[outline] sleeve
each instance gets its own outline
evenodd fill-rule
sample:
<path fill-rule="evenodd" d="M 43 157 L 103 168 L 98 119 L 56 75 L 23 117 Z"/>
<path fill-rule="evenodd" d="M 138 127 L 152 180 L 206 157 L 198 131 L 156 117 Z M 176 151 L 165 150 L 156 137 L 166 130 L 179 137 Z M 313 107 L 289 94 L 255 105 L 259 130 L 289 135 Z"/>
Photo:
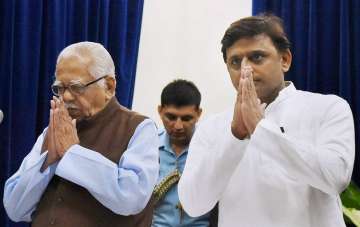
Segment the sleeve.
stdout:
<path fill-rule="evenodd" d="M 39 172 L 47 155 L 47 151 L 41 154 L 41 148 L 43 143 L 45 132 L 38 137 L 38 138 L 30 153 L 26 156 L 17 172 L 8 179 L 5 184 L 3 201 L 5 209 L 10 219 L 16 222 L 22 221 L 31 222 L 31 215 L 35 209 L 42 195 L 53 176 L 56 168 L 57 163 L 49 166 L 44 172 Z"/>
<path fill-rule="evenodd" d="M 127 149 L 123 154 L 118 165 L 109 160 L 99 153 L 77 145 L 72 146 L 65 154 L 59 163 L 56 170 L 56 174 L 87 189 L 98 201 L 115 213 L 123 215 L 132 215 L 141 212 L 145 207 L 149 200 L 157 180 L 159 168 L 158 149 L 159 145 L 156 126 L 153 121 L 147 119 L 138 125 L 128 145 Z"/>
<path fill-rule="evenodd" d="M 222 128 L 217 131 L 213 126 L 213 122 L 204 122 L 196 131 L 191 141 L 188 155 L 184 170 L 178 186 L 179 199 L 185 211 L 191 216 L 196 217 L 204 214 L 211 210 L 216 204 L 220 198 L 223 192 L 226 188 L 230 179 L 242 158 L 245 152 L 248 140 L 239 140 L 232 135 L 230 125 L 225 122 L 221 122 Z"/>
<path fill-rule="evenodd" d="M 317 133 L 314 139 L 314 143 L 302 141 L 297 138 L 293 138 L 285 133 L 281 133 L 279 126 L 270 120 L 266 119 L 261 120 L 252 136 L 250 146 L 254 146 L 255 148 L 268 155 L 288 172 L 298 180 L 322 191 L 328 194 L 336 195 L 342 192 L 346 187 L 350 181 L 353 168 L 355 150 L 353 117 L 349 106 L 343 99 L 339 99 L 325 110 L 318 130 L 314 129 Z"/>

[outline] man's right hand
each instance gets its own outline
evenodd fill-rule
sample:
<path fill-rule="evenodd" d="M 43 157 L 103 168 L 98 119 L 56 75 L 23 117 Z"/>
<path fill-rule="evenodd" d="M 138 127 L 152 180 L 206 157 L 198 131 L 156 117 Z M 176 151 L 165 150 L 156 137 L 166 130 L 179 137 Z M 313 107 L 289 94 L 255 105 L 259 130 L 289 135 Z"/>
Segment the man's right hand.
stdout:
<path fill-rule="evenodd" d="M 60 160 L 60 157 L 56 149 L 55 137 L 54 128 L 55 128 L 54 123 L 54 111 L 56 107 L 56 104 L 54 98 L 51 102 L 50 116 L 48 129 L 46 133 L 45 139 L 47 144 L 47 149 L 48 151 L 46 159 L 41 168 L 41 171 L 44 171 L 47 167 L 56 162 Z"/>
<path fill-rule="evenodd" d="M 245 60 L 243 60 L 242 63 L 241 70 L 241 74 L 238 85 L 237 93 L 237 97 L 234 109 L 234 113 L 232 122 L 231 127 L 232 134 L 237 138 L 240 139 L 244 139 L 248 137 L 249 133 L 244 123 L 241 108 L 242 110 L 242 89 L 244 81 L 245 78 L 250 76 L 247 74 L 251 73 L 251 67 L 247 66 L 245 66 Z"/>

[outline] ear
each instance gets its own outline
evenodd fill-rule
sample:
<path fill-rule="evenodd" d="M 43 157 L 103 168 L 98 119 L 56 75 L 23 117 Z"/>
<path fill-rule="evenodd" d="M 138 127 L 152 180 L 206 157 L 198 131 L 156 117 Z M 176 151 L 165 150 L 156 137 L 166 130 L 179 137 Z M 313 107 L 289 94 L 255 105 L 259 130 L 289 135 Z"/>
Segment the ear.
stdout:
<path fill-rule="evenodd" d="M 225 62 L 226 68 L 229 73 L 230 73 L 231 70 L 229 64 L 228 66 L 227 62 Z"/>
<path fill-rule="evenodd" d="M 160 105 L 158 105 L 158 109 L 157 107 L 159 115 L 161 116 L 162 108 L 162 106 Z"/>
<path fill-rule="evenodd" d="M 199 107 L 197 111 L 198 118 L 200 118 L 200 117 L 202 113 L 202 108 Z"/>
<path fill-rule="evenodd" d="M 114 77 L 109 76 L 105 78 L 105 88 L 106 94 L 110 97 L 114 96 L 116 87 L 116 81 Z"/>
<path fill-rule="evenodd" d="M 290 68 L 292 60 L 292 55 L 289 49 L 288 48 L 285 52 L 281 53 L 281 64 L 282 70 L 283 72 L 287 72 Z"/>

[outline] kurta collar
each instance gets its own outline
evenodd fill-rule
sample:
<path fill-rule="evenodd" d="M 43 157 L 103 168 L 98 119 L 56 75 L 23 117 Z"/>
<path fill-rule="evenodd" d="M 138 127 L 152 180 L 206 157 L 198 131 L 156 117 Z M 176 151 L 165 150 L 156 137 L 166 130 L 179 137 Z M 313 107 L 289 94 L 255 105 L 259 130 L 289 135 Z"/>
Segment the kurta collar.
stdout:
<path fill-rule="evenodd" d="M 294 84 L 290 81 L 285 81 L 285 86 L 279 93 L 279 94 L 278 98 L 281 99 L 285 97 L 287 97 L 291 95 L 295 90 L 296 92 L 296 88 Z"/>
<path fill-rule="evenodd" d="M 291 96 L 296 92 L 296 88 L 294 84 L 290 81 L 285 81 L 285 86 L 279 93 L 278 97 L 271 103 L 266 107 L 265 112 L 265 113 L 270 111 L 273 106 L 275 106 L 287 98 Z"/>

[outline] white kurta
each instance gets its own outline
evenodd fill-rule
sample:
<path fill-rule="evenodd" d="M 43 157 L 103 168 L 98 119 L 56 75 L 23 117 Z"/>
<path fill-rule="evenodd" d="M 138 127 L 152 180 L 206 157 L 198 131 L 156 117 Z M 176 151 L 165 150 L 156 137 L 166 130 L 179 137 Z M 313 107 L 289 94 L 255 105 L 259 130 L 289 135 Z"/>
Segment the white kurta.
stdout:
<path fill-rule="evenodd" d="M 265 109 L 265 117 L 258 124 L 250 140 L 238 140 L 231 134 L 232 108 L 225 112 L 214 116 L 200 123 L 192 139 L 185 168 L 178 187 L 180 200 L 186 212 L 192 216 L 198 216 L 208 212 L 219 200 L 219 227 L 345 227 L 342 214 L 342 207 L 339 195 L 346 187 L 351 178 L 355 153 L 353 120 L 350 108 L 346 101 L 334 95 L 323 95 L 297 90 L 292 84 L 282 90 L 276 100 Z"/>

